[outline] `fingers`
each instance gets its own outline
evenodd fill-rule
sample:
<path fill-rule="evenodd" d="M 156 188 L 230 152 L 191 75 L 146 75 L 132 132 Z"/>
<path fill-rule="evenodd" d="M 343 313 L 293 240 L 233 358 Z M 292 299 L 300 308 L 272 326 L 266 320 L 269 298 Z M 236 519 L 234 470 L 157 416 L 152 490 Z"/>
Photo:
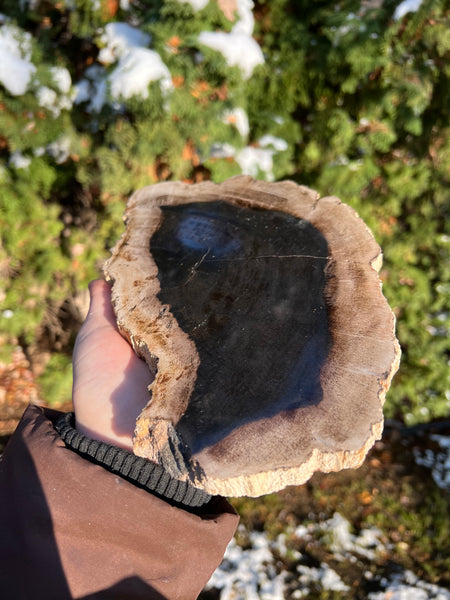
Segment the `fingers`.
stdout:
<path fill-rule="evenodd" d="M 151 373 L 144 362 L 139 359 L 128 342 L 118 331 L 111 301 L 111 291 L 109 285 L 101 280 L 95 280 L 89 284 L 90 305 L 87 317 L 76 339 L 73 355 L 73 402 L 76 419 L 76 428 L 89 437 L 132 449 L 132 438 L 137 416 L 149 400 L 148 386 L 152 381 Z"/>

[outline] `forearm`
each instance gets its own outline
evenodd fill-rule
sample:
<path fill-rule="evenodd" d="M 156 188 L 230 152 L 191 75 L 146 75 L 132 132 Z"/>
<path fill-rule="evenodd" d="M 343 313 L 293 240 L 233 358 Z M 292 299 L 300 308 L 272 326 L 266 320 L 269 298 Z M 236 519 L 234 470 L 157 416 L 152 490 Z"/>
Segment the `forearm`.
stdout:
<path fill-rule="evenodd" d="M 196 597 L 220 562 L 237 524 L 237 516 L 223 499 L 213 499 L 202 508 L 180 508 L 180 502 L 192 496 L 179 491 L 175 499 L 165 501 L 163 486 L 160 482 L 159 497 L 145 489 L 145 485 L 128 480 L 114 468 L 110 469 L 67 447 L 52 425 L 59 415 L 33 407 L 28 409 L 6 451 L 0 467 L 0 536 L 2 540 L 0 555 L 2 567 L 0 594 L 16 588 L 15 598 L 59 598 L 82 598 L 90 594 L 97 598 L 113 598 L 115 593 L 130 598 L 168 598 L 187 599 Z M 117 463 L 124 464 L 123 455 Z"/>

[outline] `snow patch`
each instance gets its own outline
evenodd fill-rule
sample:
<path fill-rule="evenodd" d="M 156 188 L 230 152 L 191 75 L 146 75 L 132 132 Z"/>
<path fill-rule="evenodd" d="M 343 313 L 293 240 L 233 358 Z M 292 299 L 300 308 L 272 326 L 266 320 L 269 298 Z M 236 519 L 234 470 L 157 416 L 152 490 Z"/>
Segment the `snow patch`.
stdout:
<path fill-rule="evenodd" d="M 262 172 L 268 181 L 274 181 L 273 166 L 273 158 L 278 152 L 286 150 L 288 146 L 286 141 L 271 135 L 265 135 L 258 142 L 258 147 L 248 146 L 241 150 L 236 156 L 236 160 L 241 168 L 243 174 L 251 176 L 256 179 Z"/>
<path fill-rule="evenodd" d="M 72 99 L 76 92 L 74 91 L 71 95 L 63 93 L 58 95 L 56 91 L 46 86 L 40 86 L 36 92 L 38 103 L 41 107 L 45 108 L 51 112 L 53 117 L 57 118 L 60 114 L 62 110 L 71 110 L 73 103 L 73 99 Z M 67 87 L 67 82 L 64 78 L 56 82 L 56 85 L 60 88 L 61 84 L 64 88 L 70 90 L 71 82 L 69 74 L 69 84 Z"/>
<path fill-rule="evenodd" d="M 64 94 L 69 94 L 71 89 L 72 83 L 71 77 L 69 72 L 66 68 L 62 67 L 54 66 L 50 70 L 53 82 L 60 92 Z"/>
<path fill-rule="evenodd" d="M 117 63 L 112 72 L 108 75 L 105 69 L 99 65 L 93 65 L 86 70 L 84 78 L 76 86 L 76 103 L 89 102 L 87 111 L 99 113 L 108 99 L 108 88 L 113 102 L 119 102 L 137 95 L 143 98 L 148 98 L 148 85 L 153 81 L 159 81 L 162 91 L 166 92 L 173 87 L 170 72 L 157 52 L 147 48 L 151 41 L 151 36 L 143 31 L 124 22 L 113 22 L 107 24 L 102 31 L 98 43 L 103 46 L 100 50 L 98 58 L 99 62 L 106 66 Z"/>
<path fill-rule="evenodd" d="M 220 32 L 211 32 L 205 31 L 201 32 L 198 38 L 199 42 L 208 47 L 221 53 L 229 66 L 238 66 L 241 70 L 244 79 L 250 78 L 255 67 L 260 64 L 264 64 L 264 57 L 261 49 L 257 42 L 251 37 L 254 25 L 254 19 L 252 11 L 254 5 L 252 0 L 239 0 L 237 8 L 237 12 L 239 19 L 232 29 L 230 33 Z"/>
<path fill-rule="evenodd" d="M 0 42 L 3 48 L 15 56 L 22 58 L 27 61 L 31 61 L 32 43 L 32 37 L 30 33 L 24 31 L 11 23 L 6 22 L 0 29 Z"/>
<path fill-rule="evenodd" d="M 148 98 L 148 87 L 151 82 L 158 81 L 163 92 L 169 91 L 172 87 L 172 82 L 170 73 L 168 69 L 157 52 L 144 48 L 135 47 L 130 49 L 125 55 L 120 58 L 118 65 L 108 78 L 112 98 L 116 100 L 121 100 L 130 98 L 133 96 L 138 95 L 144 98 Z"/>
<path fill-rule="evenodd" d="M 106 102 L 107 94 L 106 72 L 104 68 L 99 65 L 94 64 L 85 71 L 85 77 L 77 83 L 75 87 L 76 91 L 75 103 L 77 104 L 88 101 L 89 102 L 87 108 L 88 112 L 94 112 L 99 113 Z"/>
<path fill-rule="evenodd" d="M 69 137 L 63 135 L 59 138 L 53 142 L 48 145 L 46 149 L 48 154 L 54 159 L 57 164 L 61 164 L 65 162 L 70 156 L 70 152 L 71 142 Z"/>
<path fill-rule="evenodd" d="M 246 34 L 241 33 L 209 32 L 205 31 L 200 33 L 198 38 L 199 42 L 208 47 L 221 53 L 229 66 L 237 66 L 241 69 L 244 79 L 250 78 L 256 66 L 264 63 L 264 57 L 261 49 L 255 40 Z"/>
<path fill-rule="evenodd" d="M 234 26 L 232 30 L 235 33 L 242 33 L 251 36 L 253 32 L 254 26 L 254 19 L 253 12 L 254 2 L 251 0 L 238 0 L 237 9 L 238 21 Z"/>
<path fill-rule="evenodd" d="M 271 135 L 266 135 L 259 140 L 256 146 L 247 146 L 239 151 L 229 144 L 223 143 L 216 143 L 211 146 L 210 153 L 210 158 L 234 158 L 240 167 L 242 174 L 251 176 L 257 178 L 262 176 L 269 181 L 273 181 L 274 177 L 273 170 L 273 158 L 278 152 L 286 150 L 288 146 L 286 141 Z"/>
<path fill-rule="evenodd" d="M 236 159 L 240 167 L 243 174 L 248 175 L 254 178 L 258 178 L 262 172 L 268 181 L 273 181 L 274 177 L 273 172 L 273 157 L 274 153 L 273 150 L 248 146 L 244 148 L 237 154 Z"/>
<path fill-rule="evenodd" d="M 108 75 L 103 66 L 93 65 L 86 70 L 84 78 L 77 83 L 75 103 L 88 102 L 87 111 L 99 113 L 108 100 L 108 87 L 113 101 L 118 102 L 125 100 L 137 95 L 143 98 L 148 98 L 148 85 L 154 81 L 159 81 L 161 89 L 165 93 L 173 88 L 170 72 L 157 52 L 146 48 L 134 47 L 128 49 L 121 57 L 113 71 Z"/>
<path fill-rule="evenodd" d="M 441 450 L 442 451 L 435 452 L 428 448 L 424 453 L 414 449 L 414 456 L 417 464 L 431 469 L 433 479 L 438 486 L 442 489 L 450 491 L 450 437 L 435 434 L 430 436 L 430 439 L 438 444 Z"/>
<path fill-rule="evenodd" d="M 353 553 L 361 555 L 371 560 L 375 559 L 377 550 L 380 544 L 381 531 L 376 528 L 362 530 L 358 537 L 351 533 L 351 526 L 350 522 L 338 513 L 335 513 L 332 518 L 319 526 L 325 534 L 325 539 L 330 549 L 335 553 L 336 557 L 343 559 L 349 553 Z"/>
<path fill-rule="evenodd" d="M 206 589 L 216 588 L 221 591 L 220 600 L 284 600 L 284 575 L 276 573 L 274 557 L 271 550 L 271 545 L 264 533 L 251 532 L 249 536 L 252 547 L 244 551 L 233 539 L 227 548 L 222 564 L 215 572 L 208 583 Z"/>
<path fill-rule="evenodd" d="M 212 576 L 205 589 L 220 589 L 220 600 L 283 600 L 287 591 L 293 599 L 302 599 L 324 591 L 345 593 L 350 589 L 337 572 L 324 562 L 317 567 L 311 567 L 301 563 L 307 558 L 295 550 L 288 550 L 286 546 L 286 534 L 280 534 L 276 541 L 269 541 L 264 533 L 256 532 L 247 533 L 242 524 L 238 530 L 249 538 L 249 546 L 245 550 L 238 545 L 234 539 L 229 544 L 222 563 Z M 290 539 L 294 536 L 315 544 L 320 543 L 330 552 L 338 552 L 334 557 L 339 559 L 339 553 L 346 552 L 351 560 L 357 561 L 357 555 L 365 555 L 371 562 L 378 552 L 386 553 L 390 550 L 380 540 L 380 532 L 374 528 L 364 529 L 357 536 L 350 533 L 350 523 L 337 512 L 331 519 L 319 524 L 314 523 L 299 526 L 288 534 Z M 450 600 L 450 592 L 439 586 L 422 581 L 410 571 L 398 570 L 389 577 L 378 577 L 368 570 L 365 576 L 378 591 L 369 593 L 367 600 Z M 277 568 L 277 559 L 282 556 L 298 562 L 296 567 L 297 579 L 293 581 L 292 572 L 288 573 Z"/>
<path fill-rule="evenodd" d="M 106 65 L 112 64 L 125 55 L 131 48 L 142 47 L 147 47 L 151 41 L 151 36 L 143 31 L 124 22 L 113 22 L 106 25 L 100 37 L 100 44 L 105 45 L 100 50 L 98 57 L 99 62 Z"/>
<path fill-rule="evenodd" d="M 190 4 L 195 11 L 198 11 L 203 9 L 209 2 L 209 0 L 177 0 L 179 3 Z"/>
<path fill-rule="evenodd" d="M 383 591 L 377 592 L 369 593 L 368 600 L 450 600 L 450 592 L 439 586 L 422 581 L 410 571 L 405 571 L 401 573 L 393 575 L 389 581 L 385 579 L 382 582 Z"/>
<path fill-rule="evenodd" d="M 248 136 L 250 128 L 247 113 L 241 108 L 238 107 L 231 110 L 225 111 L 223 118 L 224 122 L 233 125 L 244 139 Z"/>
<path fill-rule="evenodd" d="M 229 144 L 225 143 L 214 143 L 210 149 L 210 155 L 209 153 L 210 158 L 220 159 L 229 158 L 234 158 L 236 154 L 236 149 Z"/>
<path fill-rule="evenodd" d="M 7 23 L 0 27 L 0 82 L 8 91 L 11 95 L 16 96 L 22 95 L 26 92 L 32 77 L 36 70 L 35 66 L 31 61 L 31 35 L 23 31 L 14 25 Z"/>
<path fill-rule="evenodd" d="M 45 86 L 41 86 L 36 92 L 39 105 L 42 107 L 49 109 L 53 108 L 57 101 L 57 93 L 52 89 Z"/>
<path fill-rule="evenodd" d="M 12 153 L 9 159 L 9 163 L 13 168 L 18 169 L 27 169 L 31 163 L 31 158 L 24 156 L 20 151 L 16 151 Z"/>
<path fill-rule="evenodd" d="M 259 139 L 259 145 L 265 148 L 270 146 L 278 152 L 285 151 L 288 147 L 288 143 L 284 139 L 268 134 Z"/>
<path fill-rule="evenodd" d="M 407 14 L 411 12 L 415 12 L 419 9 L 422 4 L 423 0 L 405 0 L 397 6 L 393 16 L 393 20 L 399 20 L 403 18 Z"/>
<path fill-rule="evenodd" d="M 320 568 L 309 567 L 301 565 L 297 566 L 297 571 L 299 574 L 299 581 L 302 585 L 302 594 L 309 594 L 310 591 L 308 585 L 321 583 L 322 589 L 331 591 L 342 592 L 347 591 L 350 589 L 342 580 L 336 572 L 325 563 L 321 563 Z M 303 595 L 299 597 L 304 597 Z"/>

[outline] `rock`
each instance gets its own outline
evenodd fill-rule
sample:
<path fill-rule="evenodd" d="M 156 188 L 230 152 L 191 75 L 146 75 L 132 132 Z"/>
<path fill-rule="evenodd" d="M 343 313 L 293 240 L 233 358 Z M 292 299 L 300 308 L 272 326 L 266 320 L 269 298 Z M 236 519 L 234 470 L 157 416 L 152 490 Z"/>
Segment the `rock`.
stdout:
<path fill-rule="evenodd" d="M 126 231 L 104 266 L 105 279 L 112 281 L 112 299 L 119 328 L 155 375 L 149 402 L 137 420 L 133 452 L 163 464 L 172 475 L 214 494 L 256 496 L 305 482 L 315 471 L 332 471 L 359 466 L 375 441 L 380 438 L 383 425 L 382 406 L 392 378 L 399 365 L 400 350 L 394 333 L 395 319 L 382 293 L 378 272 L 381 266 L 381 251 L 367 227 L 354 211 L 335 197 L 320 198 L 316 192 L 292 182 L 264 183 L 241 175 L 218 185 L 208 182 L 192 185 L 170 181 L 145 188 L 132 195 L 126 211 Z"/>

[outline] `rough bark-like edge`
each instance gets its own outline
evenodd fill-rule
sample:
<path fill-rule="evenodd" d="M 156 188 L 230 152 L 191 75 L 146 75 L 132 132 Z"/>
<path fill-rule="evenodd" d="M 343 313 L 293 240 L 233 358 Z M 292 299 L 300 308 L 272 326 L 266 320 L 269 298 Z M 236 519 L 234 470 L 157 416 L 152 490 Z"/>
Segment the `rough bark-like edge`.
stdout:
<path fill-rule="evenodd" d="M 370 267 L 372 282 L 378 289 L 377 301 L 383 323 L 389 323 L 389 332 L 386 325 L 386 339 L 382 340 L 390 349 L 386 370 L 378 379 L 379 417 L 371 425 L 364 443 L 361 447 L 350 450 L 328 452 L 324 449 L 315 449 L 303 464 L 286 468 L 279 468 L 268 472 L 247 474 L 223 479 L 206 476 L 194 464 L 187 475 L 191 482 L 209 493 L 230 496 L 255 496 L 276 491 L 288 485 L 299 485 L 308 480 L 315 471 L 327 472 L 360 466 L 367 452 L 381 435 L 383 427 L 382 406 L 393 376 L 398 369 L 401 351 L 395 336 L 395 318 L 381 291 L 381 284 L 378 275 L 382 260 L 381 250 L 369 230 L 353 209 L 341 203 L 339 199 L 330 197 L 320 199 L 316 192 L 292 182 L 270 183 L 256 181 L 246 176 L 237 176 L 221 184 L 206 182 L 194 186 L 178 182 L 169 182 L 147 187 L 135 193 L 130 199 L 125 216 L 128 226 L 137 226 L 131 222 L 134 208 L 145 203 L 158 206 L 165 203 L 164 198 L 169 198 L 168 204 L 178 197 L 182 203 L 196 201 L 207 201 L 221 193 L 234 202 L 252 206 L 270 205 L 274 208 L 307 219 L 321 231 L 325 226 L 327 239 L 333 254 L 333 247 L 347 239 L 344 245 L 346 256 L 358 256 L 355 269 L 359 263 L 366 277 Z M 155 380 L 151 387 L 153 394 L 163 393 L 158 375 L 164 380 L 166 367 L 179 373 L 184 386 L 180 393 L 192 391 L 196 377 L 186 378 L 186 374 L 195 372 L 198 361 L 198 355 L 187 335 L 178 328 L 162 343 L 170 343 L 179 358 L 168 365 L 162 365 L 160 357 Z M 170 436 L 169 424 L 177 421 L 177 416 L 172 414 L 169 406 L 167 414 L 156 430 L 150 401 L 139 418 L 137 424 L 134 450 L 136 454 L 149 456 L 143 449 L 151 438 L 157 447 L 153 452 L 159 453 Z M 144 335 L 131 334 L 127 323 L 118 320 L 119 329 L 129 339 L 137 353 L 155 370 L 155 359 L 160 349 L 156 347 L 153 339 L 151 355 Z M 128 237 L 128 228 L 112 252 L 112 257 L 105 263 L 104 270 L 107 279 L 113 280 L 113 264 L 119 254 L 124 252 Z M 121 297 L 131 282 L 124 280 L 113 284 L 113 304 L 117 312 Z M 154 303 L 159 286 L 154 265 L 152 274 L 145 268 L 146 279 L 152 278 L 153 287 L 144 295 Z M 356 246 L 352 247 L 354 228 L 358 229 L 361 236 L 355 240 Z M 339 357 L 334 357 L 326 364 L 339 367 Z M 346 377 L 335 367 L 332 378 Z M 259 193 L 259 200 L 248 199 L 248 194 Z M 338 256 L 333 256 L 333 266 L 339 265 Z M 361 238 L 367 247 L 361 249 Z M 349 341 L 349 354 L 352 349 Z"/>
<path fill-rule="evenodd" d="M 171 397 L 189 398 L 194 387 L 199 358 L 194 344 L 177 324 L 168 307 L 160 303 L 157 297 L 160 287 L 157 277 L 157 268 L 148 251 L 148 241 L 159 224 L 154 215 L 156 203 L 141 207 L 139 200 L 146 189 L 139 191 L 131 197 L 124 216 L 127 229 L 112 251 L 112 256 L 102 265 L 106 280 L 113 282 L 111 299 L 115 312 L 119 330 L 128 340 L 137 354 L 146 361 L 155 377 L 149 388 L 150 395 L 149 402 L 137 419 L 133 449 L 135 454 L 150 458 L 157 462 L 166 447 L 171 431 L 171 424 L 178 419 L 172 408 Z M 128 249 L 132 238 L 147 240 L 143 261 L 136 261 L 132 248 Z M 138 294 L 135 306 L 131 307 L 133 324 L 128 313 L 123 317 L 124 300 L 129 296 L 129 291 L 134 288 Z M 158 418 L 151 412 L 155 404 L 159 410 Z M 149 456 L 147 448 L 151 444 L 153 448 L 153 455 Z M 142 210 L 148 211 L 148 218 L 142 218 Z M 120 267 L 122 273 L 118 279 L 115 274 Z M 139 205 L 140 211 L 137 216 L 135 210 Z"/>

